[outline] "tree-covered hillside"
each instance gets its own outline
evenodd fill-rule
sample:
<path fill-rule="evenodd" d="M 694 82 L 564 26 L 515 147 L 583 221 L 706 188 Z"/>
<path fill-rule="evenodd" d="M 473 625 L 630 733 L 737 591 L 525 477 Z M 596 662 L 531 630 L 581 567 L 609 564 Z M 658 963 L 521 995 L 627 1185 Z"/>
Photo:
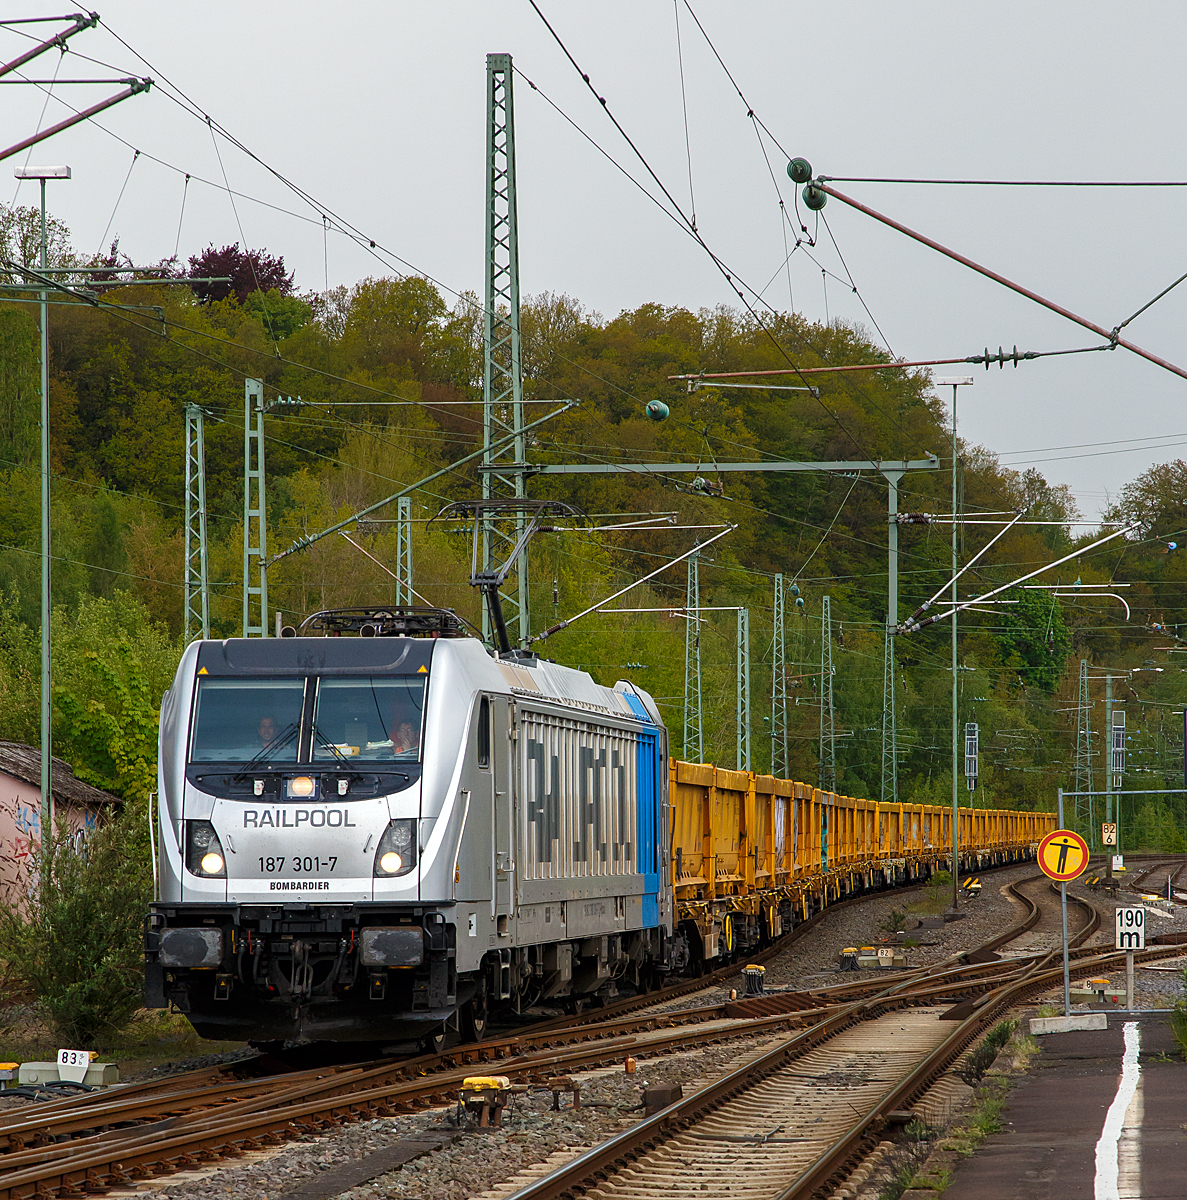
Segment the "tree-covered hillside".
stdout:
<path fill-rule="evenodd" d="M 269 548 L 273 552 L 465 457 L 481 444 L 482 308 L 472 295 L 451 303 L 423 278 L 376 278 L 320 294 L 302 294 L 278 255 L 210 247 L 183 270 L 233 279 L 223 287 L 123 286 L 115 250 L 99 276 L 78 275 L 102 305 L 64 298 L 50 309 L 57 746 L 87 777 L 131 796 L 150 786 L 153 708 L 181 650 L 184 405 L 205 409 L 214 629 L 221 637 L 239 633 L 241 618 L 244 377 L 262 378 L 267 399 L 299 396 L 302 406 L 266 418 Z M 786 635 L 794 776 L 817 780 L 822 597 L 831 597 L 839 791 L 880 796 L 887 559 L 886 483 L 878 473 L 716 473 L 719 461 L 940 458 L 939 469 L 904 476 L 899 507 L 916 514 L 950 512 L 951 427 L 926 374 L 895 369 L 809 377 L 819 392 L 688 386 L 670 375 L 889 361 L 863 330 L 783 314 L 765 329 L 728 307 L 696 312 L 653 304 L 605 318 L 564 295 L 532 296 L 523 309 L 525 395 L 532 420 L 569 398 L 581 404 L 530 435 L 533 462 L 697 461 L 705 486 L 686 475 L 607 474 L 533 478 L 530 495 L 569 500 L 599 524 L 610 514 L 672 514 L 673 524 L 644 532 L 600 533 L 586 526 L 538 536 L 532 548 L 533 628 L 543 630 L 712 535 L 689 526 L 736 525 L 701 561 L 701 604 L 750 610 L 754 765 L 769 768 L 773 575 L 799 587 L 803 608 L 789 607 Z M 1167 787 L 1182 779 L 1183 679 L 1176 633 L 1185 616 L 1182 552 L 1170 547 L 1187 531 L 1187 463 L 1155 468 L 1126 488 L 1107 519 L 1135 527 L 1121 539 L 1034 581 L 1069 588 L 1011 592 L 1012 605 L 961 617 L 960 719 L 981 725 L 982 775 L 977 804 L 1051 807 L 1056 785 L 1072 786 L 1079 660 L 1140 671 L 1115 685 L 1129 717 L 1132 779 Z M 37 309 L 20 296 L 0 304 L 0 736 L 35 742 L 39 565 Z M 960 445 L 959 484 L 963 512 L 986 521 L 1024 507 L 1031 522 L 1008 532 L 962 580 L 962 595 L 980 593 L 1089 543 L 1067 489 L 1003 468 L 987 449 Z M 686 623 L 665 613 L 590 615 L 537 648 L 609 682 L 627 675 L 659 698 L 680 753 Z M 942 802 L 950 792 L 950 679 L 947 624 L 898 638 L 899 795 Z M 337 535 L 275 565 L 269 597 L 291 623 L 322 607 L 392 601 L 392 577 Z M 448 472 L 413 497 L 415 589 L 477 621 L 466 533 L 456 521 L 427 522 L 447 502 L 480 494 L 472 463 Z M 735 613 L 708 613 L 699 626 L 705 669 L 707 756 L 732 764 L 735 738 Z M 900 618 L 937 592 L 949 577 L 950 524 L 901 525 Z M 683 606 L 686 568 L 680 564 L 614 607 Z M 27 254 L 27 211 L 0 212 L 5 255 Z M 962 561 L 968 561 L 1002 526 L 968 523 L 960 531 Z M 1178 806 L 1136 808 L 1127 819 L 1164 834 Z M 360 540 L 381 563 L 393 561 L 395 534 L 385 525 Z M 1075 582 L 1115 582 L 1124 601 L 1086 598 Z M 75 266 L 66 229 L 55 225 L 55 262 Z M 1101 683 L 1092 682 L 1100 784 Z M 656 398 L 672 415 L 656 424 L 643 411 Z"/>

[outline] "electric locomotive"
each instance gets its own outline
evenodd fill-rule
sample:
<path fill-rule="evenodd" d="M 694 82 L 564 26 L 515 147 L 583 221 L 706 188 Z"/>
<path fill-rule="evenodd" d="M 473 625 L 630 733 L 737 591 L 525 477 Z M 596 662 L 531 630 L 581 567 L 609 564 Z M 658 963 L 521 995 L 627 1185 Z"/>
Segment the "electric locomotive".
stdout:
<path fill-rule="evenodd" d="M 524 1008 L 544 1000 L 577 1008 L 591 996 L 610 997 L 622 982 L 640 989 L 688 960 L 674 923 L 668 861 L 668 738 L 653 699 L 627 681 L 603 688 L 585 673 L 514 651 L 493 655 L 448 610 L 403 608 L 326 611 L 279 638 L 194 641 L 186 650 L 161 710 L 157 836 L 158 893 L 146 925 L 146 987 L 149 1006 L 175 1005 L 204 1037 L 276 1042 L 331 1040 L 434 1044 L 454 1024 L 467 1039 L 480 1038 L 492 1007 Z"/>

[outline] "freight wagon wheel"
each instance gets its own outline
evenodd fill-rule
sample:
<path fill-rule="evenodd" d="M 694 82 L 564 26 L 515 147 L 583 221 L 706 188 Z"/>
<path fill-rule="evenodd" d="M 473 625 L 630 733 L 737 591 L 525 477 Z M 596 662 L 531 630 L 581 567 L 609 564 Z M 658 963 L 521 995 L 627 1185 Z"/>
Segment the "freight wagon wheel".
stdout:
<path fill-rule="evenodd" d="M 459 1012 L 459 1025 L 461 1041 L 469 1043 L 481 1041 L 486 1032 L 489 1012 L 485 991 L 470 1000 Z"/>

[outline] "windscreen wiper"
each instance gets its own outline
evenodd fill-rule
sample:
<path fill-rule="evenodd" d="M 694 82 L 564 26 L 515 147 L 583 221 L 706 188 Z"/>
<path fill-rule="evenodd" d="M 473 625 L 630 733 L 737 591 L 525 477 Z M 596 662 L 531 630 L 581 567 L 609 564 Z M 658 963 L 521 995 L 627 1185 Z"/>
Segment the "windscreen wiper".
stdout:
<path fill-rule="evenodd" d="M 238 782 L 252 773 L 257 766 L 261 765 L 290 742 L 296 736 L 299 726 L 295 721 L 280 735 L 261 749 L 261 751 L 232 778 Z"/>
<path fill-rule="evenodd" d="M 337 745 L 329 741 L 320 731 L 316 723 L 313 728 L 313 736 L 322 747 L 332 752 L 337 761 L 345 765 L 353 777 L 361 777 L 362 772 L 350 763 L 350 759 L 343 755 Z M 385 771 L 383 773 L 398 774 L 407 782 L 411 782 L 411 776 L 406 773 L 398 771 Z"/>

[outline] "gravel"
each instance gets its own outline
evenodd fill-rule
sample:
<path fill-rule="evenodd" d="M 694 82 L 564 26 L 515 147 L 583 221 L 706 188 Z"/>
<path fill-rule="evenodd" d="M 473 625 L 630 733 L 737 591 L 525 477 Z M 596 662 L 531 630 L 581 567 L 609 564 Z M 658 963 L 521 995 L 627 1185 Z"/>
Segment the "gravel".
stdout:
<path fill-rule="evenodd" d="M 179 1200 L 202 1200 L 222 1194 L 244 1200 L 278 1200 L 325 1173 L 406 1139 L 450 1138 L 443 1148 L 341 1193 L 340 1200 L 464 1200 L 495 1189 L 531 1166 L 573 1155 L 608 1138 L 639 1119 L 642 1091 L 647 1086 L 680 1083 L 685 1094 L 746 1061 L 782 1039 L 740 1039 L 639 1060 L 636 1073 L 627 1075 L 621 1066 L 572 1075 L 582 1088 L 582 1110 L 573 1111 L 570 1096 L 562 1096 L 563 1111 L 553 1113 L 551 1092 L 531 1091 L 514 1097 L 498 1130 L 481 1130 L 451 1107 L 358 1122 L 219 1165 L 139 1186 Z M 880 928 L 891 912 L 926 900 L 927 890 L 919 888 L 870 898 L 862 904 L 829 912 L 813 931 L 766 963 L 767 990 L 822 987 L 870 975 L 893 976 L 894 971 L 839 972 L 836 955 L 843 946 L 876 944 L 887 936 Z M 1033 863 L 985 873 L 981 895 L 960 902 L 965 916 L 940 928 L 909 931 L 924 944 L 905 950 L 908 968 L 931 964 L 977 944 L 1018 921 L 1022 906 L 1002 894 L 1007 884 L 1034 875 Z M 1181 991 L 1180 972 L 1151 972 L 1138 969 L 1138 1003 L 1150 1007 L 1168 1007 Z M 1112 907 L 1137 902 L 1136 896 L 1095 894 L 1073 884 L 1068 893 L 1081 894 L 1102 911 L 1102 928 L 1093 943 L 1112 944 Z M 714 1003 L 728 997 L 729 987 L 715 987 L 657 1008 L 670 1010 Z M 1187 929 L 1187 908 L 1178 908 L 1166 917 L 1148 917 L 1149 926 L 1161 933 Z M 231 1061 L 243 1055 L 209 1055 L 160 1069 L 181 1070 Z M 1049 915 L 1035 931 L 1039 939 L 1049 936 Z"/>
<path fill-rule="evenodd" d="M 275 1152 L 140 1186 L 179 1200 L 207 1200 L 209 1196 L 232 1195 L 238 1200 L 278 1200 L 321 1174 L 400 1141 L 458 1135 L 457 1141 L 343 1193 L 339 1200 L 376 1200 L 380 1197 L 461 1200 L 495 1186 L 560 1150 L 579 1153 L 634 1123 L 641 1115 L 642 1090 L 651 1086 L 680 1083 L 687 1093 L 775 1043 L 750 1039 L 729 1045 L 713 1045 L 639 1061 L 634 1075 L 619 1067 L 571 1075 L 581 1085 L 582 1110 L 571 1109 L 571 1097 L 562 1095 L 562 1111 L 551 1112 L 552 1092 L 532 1091 L 514 1096 L 498 1130 L 479 1130 L 472 1119 L 464 1117 L 459 1127 L 455 1108 L 438 1108 L 410 1115 L 361 1121 L 322 1135 L 299 1138 Z"/>
<path fill-rule="evenodd" d="M 893 977 L 895 969 L 866 969 L 844 972 L 839 969 L 838 954 L 844 947 L 887 944 L 889 935 L 881 927 L 895 910 L 901 912 L 930 899 L 929 888 L 922 886 L 869 897 L 858 904 L 831 911 L 807 934 L 765 963 L 764 987 L 767 991 L 809 990 L 876 976 Z M 1017 922 L 1023 914 L 1022 905 L 1003 894 L 1006 885 L 1036 874 L 1033 862 L 983 873 L 981 894 L 960 901 L 962 918 L 935 929 L 914 928 L 921 915 L 908 913 L 907 936 L 920 942 L 919 947 L 903 948 L 907 969 L 936 963 L 983 942 Z M 743 993 L 738 981 L 730 980 L 723 986 L 712 987 L 646 1011 L 669 1012 L 727 1001 L 731 987 Z"/>

